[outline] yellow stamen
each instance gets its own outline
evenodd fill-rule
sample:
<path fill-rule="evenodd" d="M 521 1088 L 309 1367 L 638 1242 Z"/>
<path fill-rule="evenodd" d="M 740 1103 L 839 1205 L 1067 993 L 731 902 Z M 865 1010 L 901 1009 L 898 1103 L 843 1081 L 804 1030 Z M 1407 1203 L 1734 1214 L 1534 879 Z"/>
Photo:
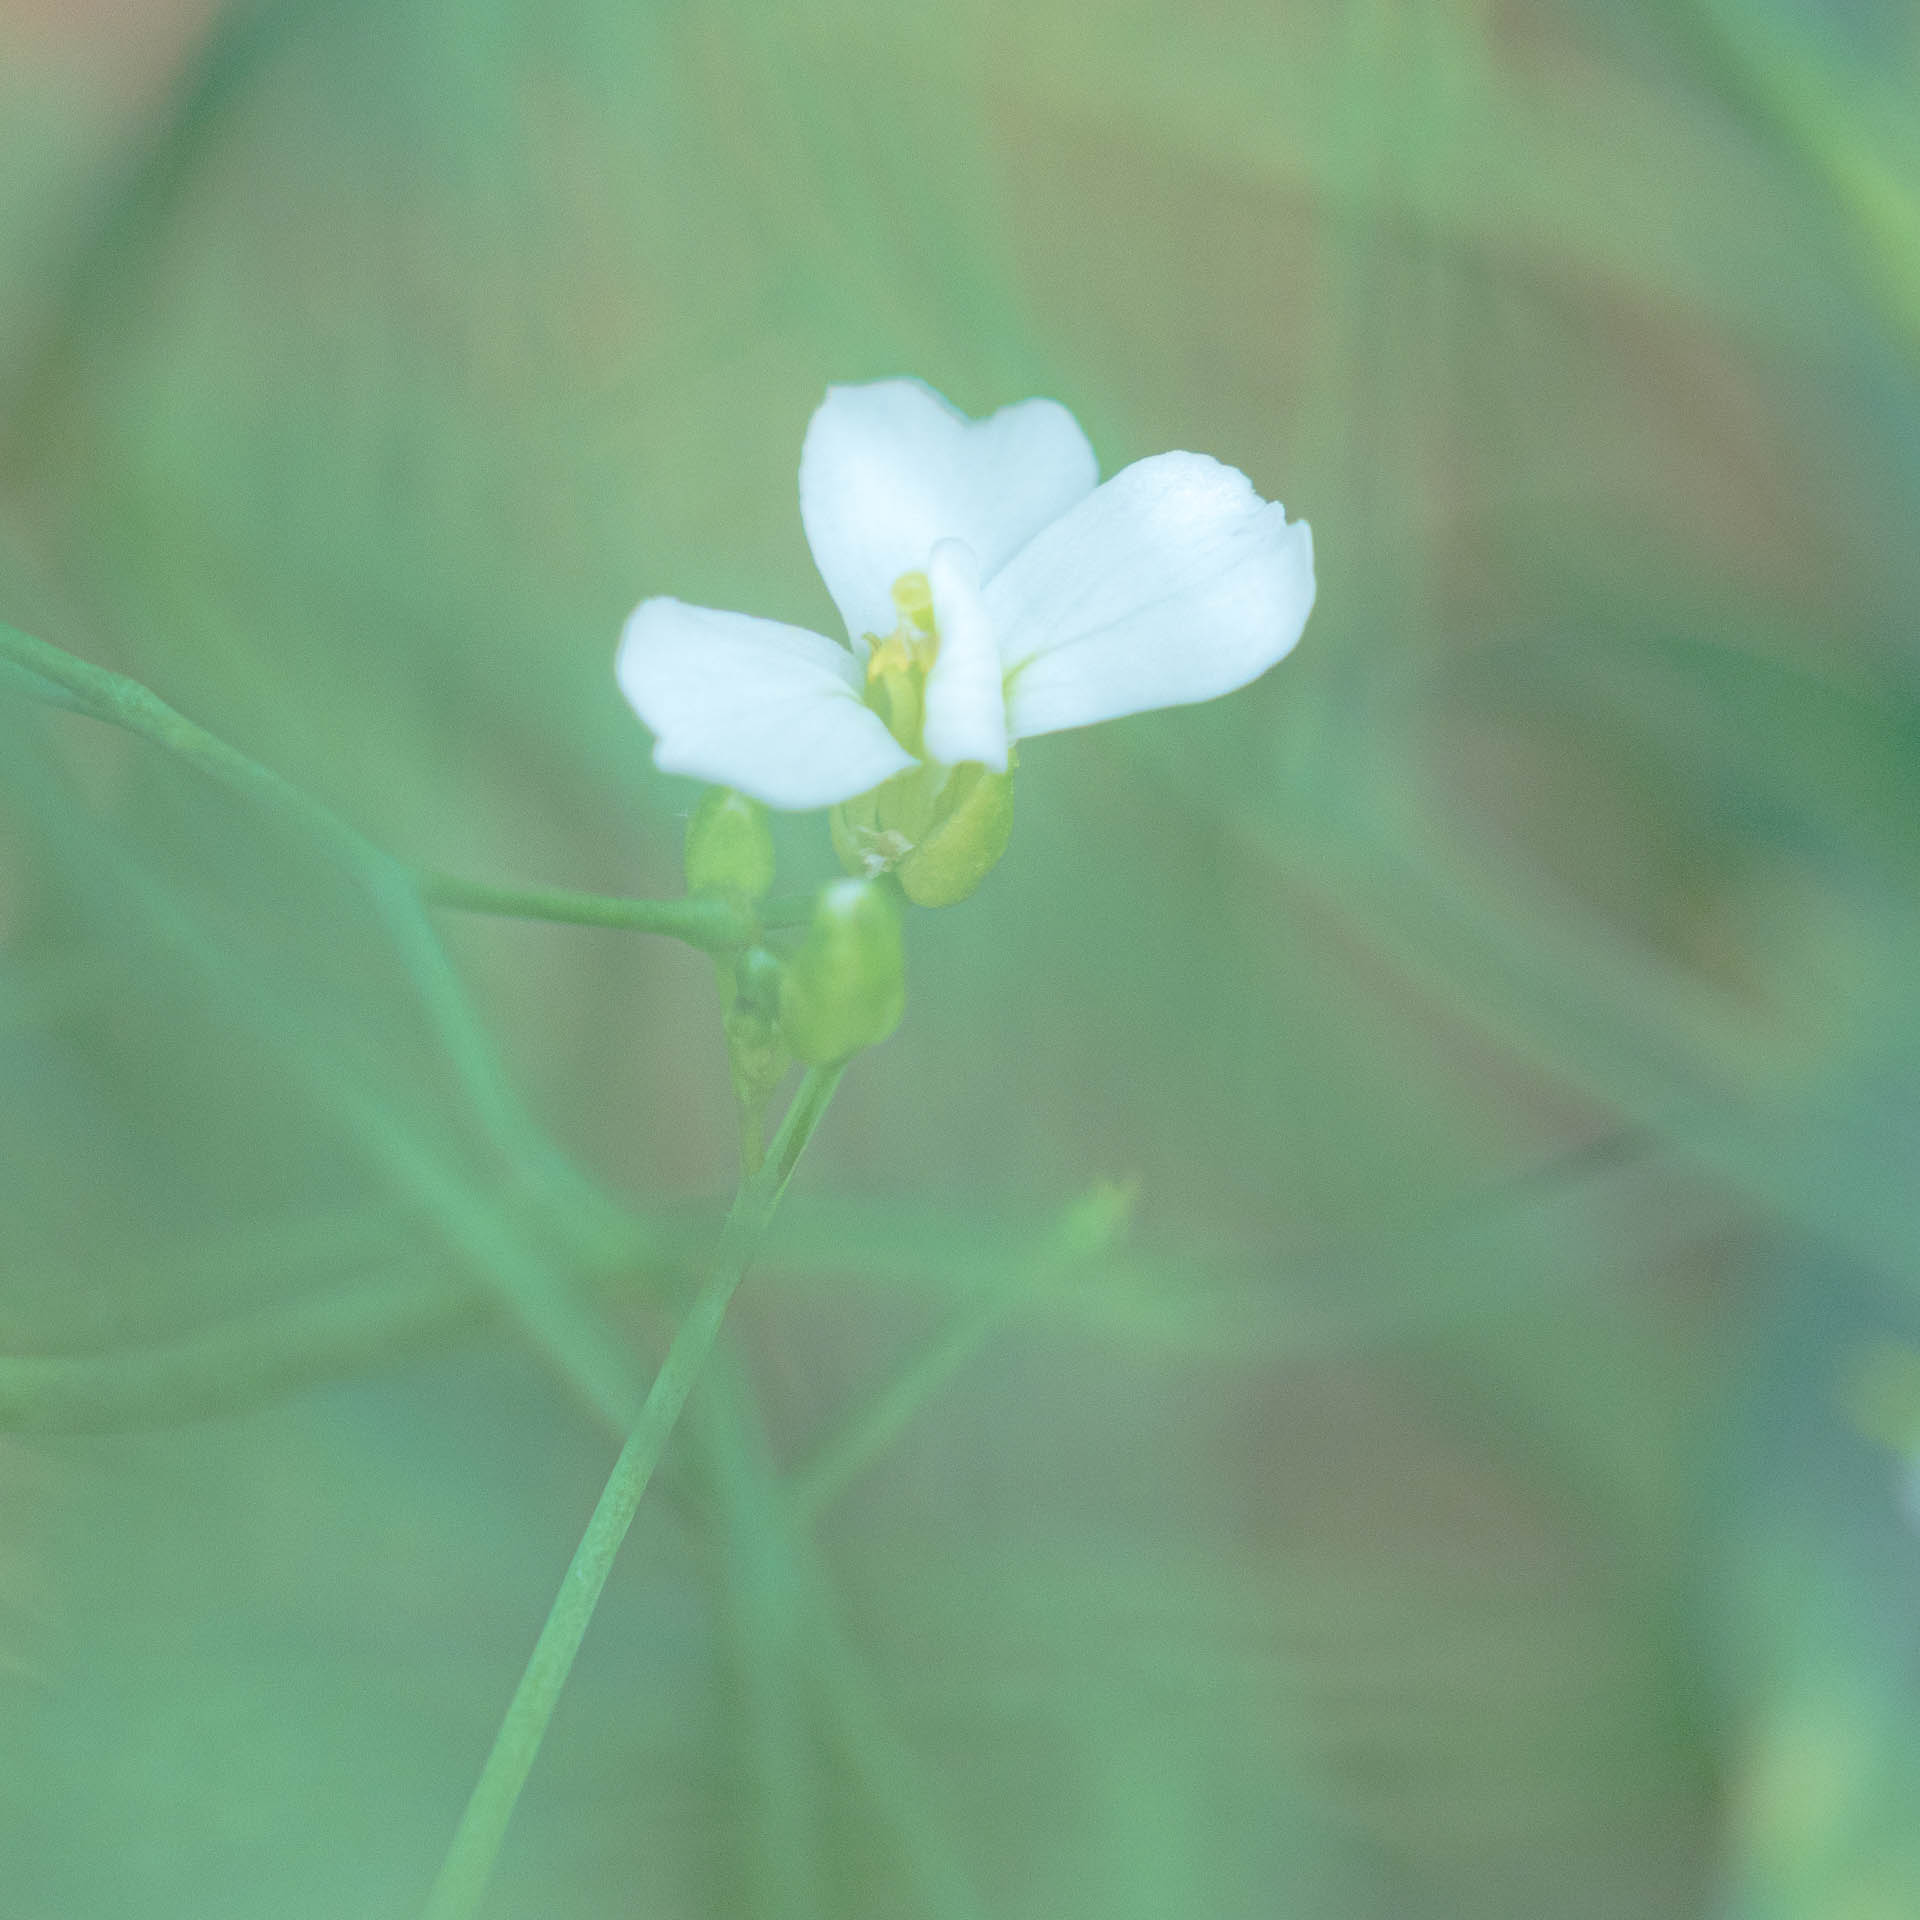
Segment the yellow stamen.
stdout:
<path fill-rule="evenodd" d="M 892 585 L 891 596 L 904 624 L 916 629 L 921 633 L 931 635 L 935 625 L 930 583 L 925 571 L 913 570 L 902 574 Z"/>
<path fill-rule="evenodd" d="M 915 569 L 901 575 L 889 590 L 900 618 L 895 630 L 883 639 L 868 634 L 871 650 L 866 664 L 869 684 L 895 671 L 905 674 L 917 668 L 924 673 L 933 663 L 938 646 L 930 584 L 926 573 Z"/>

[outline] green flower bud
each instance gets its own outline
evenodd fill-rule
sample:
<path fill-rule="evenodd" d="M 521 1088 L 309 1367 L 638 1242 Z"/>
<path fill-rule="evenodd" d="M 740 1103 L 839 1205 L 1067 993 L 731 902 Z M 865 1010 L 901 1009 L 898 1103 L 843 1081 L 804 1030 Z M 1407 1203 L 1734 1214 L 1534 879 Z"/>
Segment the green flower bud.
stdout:
<path fill-rule="evenodd" d="M 874 882 L 848 878 L 824 888 L 804 942 L 788 963 L 781 981 L 780 1026 L 793 1054 L 809 1065 L 826 1067 L 884 1039 L 896 1028 L 904 1009 L 904 966 L 899 909 L 889 890 Z"/>
<path fill-rule="evenodd" d="M 688 824 L 684 854 L 685 881 L 690 893 L 717 892 L 751 902 L 761 899 L 772 888 L 776 854 L 761 804 L 734 790 L 719 787 L 708 789 Z"/>

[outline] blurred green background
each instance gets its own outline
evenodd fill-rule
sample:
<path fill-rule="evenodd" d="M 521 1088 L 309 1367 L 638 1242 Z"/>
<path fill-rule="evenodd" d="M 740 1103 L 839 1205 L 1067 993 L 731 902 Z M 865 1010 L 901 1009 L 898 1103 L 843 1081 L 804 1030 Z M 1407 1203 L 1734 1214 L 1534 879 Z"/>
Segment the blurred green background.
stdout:
<path fill-rule="evenodd" d="M 892 8 L 871 0 L 6 1 L 0 5 L 0 619 L 132 675 L 406 859 L 496 881 L 671 893 L 692 785 L 658 775 L 610 677 L 619 620 L 653 591 L 832 628 L 794 504 L 799 435 L 827 382 L 917 372 L 974 414 L 1035 392 L 1074 408 L 1110 470 L 1168 446 L 1216 453 L 1314 524 L 1321 601 L 1298 655 L 1243 696 L 1033 744 L 1011 854 L 967 906 L 912 919 L 907 1024 L 851 1074 L 613 1581 L 514 1828 L 493 1915 L 1368 1920 L 1906 1920 L 1920 1910 L 1920 1301 L 1920 650 L 1920 24 L 1906 0 L 1057 0 Z M 146 744 L 3 686 L 0 727 L 0 1920 L 414 1914 L 615 1446 L 610 1412 L 660 1349 L 731 1182 L 732 1124 L 709 964 L 644 935 L 441 917 L 453 969 L 301 835 Z M 573 1294 L 609 1331 L 569 1378 L 499 1303 Z M 818 815 L 783 825 L 784 885 L 830 870 Z"/>

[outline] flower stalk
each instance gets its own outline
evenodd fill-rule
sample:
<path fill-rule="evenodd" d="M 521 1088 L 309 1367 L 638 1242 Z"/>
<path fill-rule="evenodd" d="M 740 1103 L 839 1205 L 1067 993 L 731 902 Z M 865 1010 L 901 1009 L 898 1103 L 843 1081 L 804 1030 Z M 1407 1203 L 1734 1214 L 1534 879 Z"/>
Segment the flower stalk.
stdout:
<path fill-rule="evenodd" d="M 520 1797 L 626 1534 L 718 1335 L 729 1304 L 754 1257 L 802 1153 L 823 1116 L 845 1069 L 839 1066 L 810 1072 L 801 1083 L 769 1154 L 757 1172 L 743 1177 L 705 1282 L 679 1325 L 563 1578 L 423 1910 L 423 1920 L 469 1920 L 479 1909 Z"/>

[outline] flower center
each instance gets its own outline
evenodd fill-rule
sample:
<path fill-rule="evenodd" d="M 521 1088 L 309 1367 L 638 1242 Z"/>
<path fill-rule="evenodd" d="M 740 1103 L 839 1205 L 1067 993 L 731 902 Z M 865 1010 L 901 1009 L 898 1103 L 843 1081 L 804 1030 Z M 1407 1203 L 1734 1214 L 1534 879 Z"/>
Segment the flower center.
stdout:
<path fill-rule="evenodd" d="M 915 570 L 900 575 L 890 591 L 898 617 L 894 630 L 884 638 L 869 635 L 866 701 L 905 748 L 917 757 L 924 755 L 925 681 L 939 648 L 930 584 L 924 571 Z"/>
<path fill-rule="evenodd" d="M 928 760 L 924 740 L 926 683 L 941 645 L 928 575 L 917 570 L 902 574 L 890 590 L 898 620 L 885 639 L 869 633 L 865 701 L 918 763 L 832 809 L 833 843 L 848 871 L 870 879 L 893 872 L 907 898 L 925 907 L 952 904 L 968 896 L 1005 851 L 1011 827 L 1011 769 L 997 774 L 978 761 L 954 766 Z"/>

